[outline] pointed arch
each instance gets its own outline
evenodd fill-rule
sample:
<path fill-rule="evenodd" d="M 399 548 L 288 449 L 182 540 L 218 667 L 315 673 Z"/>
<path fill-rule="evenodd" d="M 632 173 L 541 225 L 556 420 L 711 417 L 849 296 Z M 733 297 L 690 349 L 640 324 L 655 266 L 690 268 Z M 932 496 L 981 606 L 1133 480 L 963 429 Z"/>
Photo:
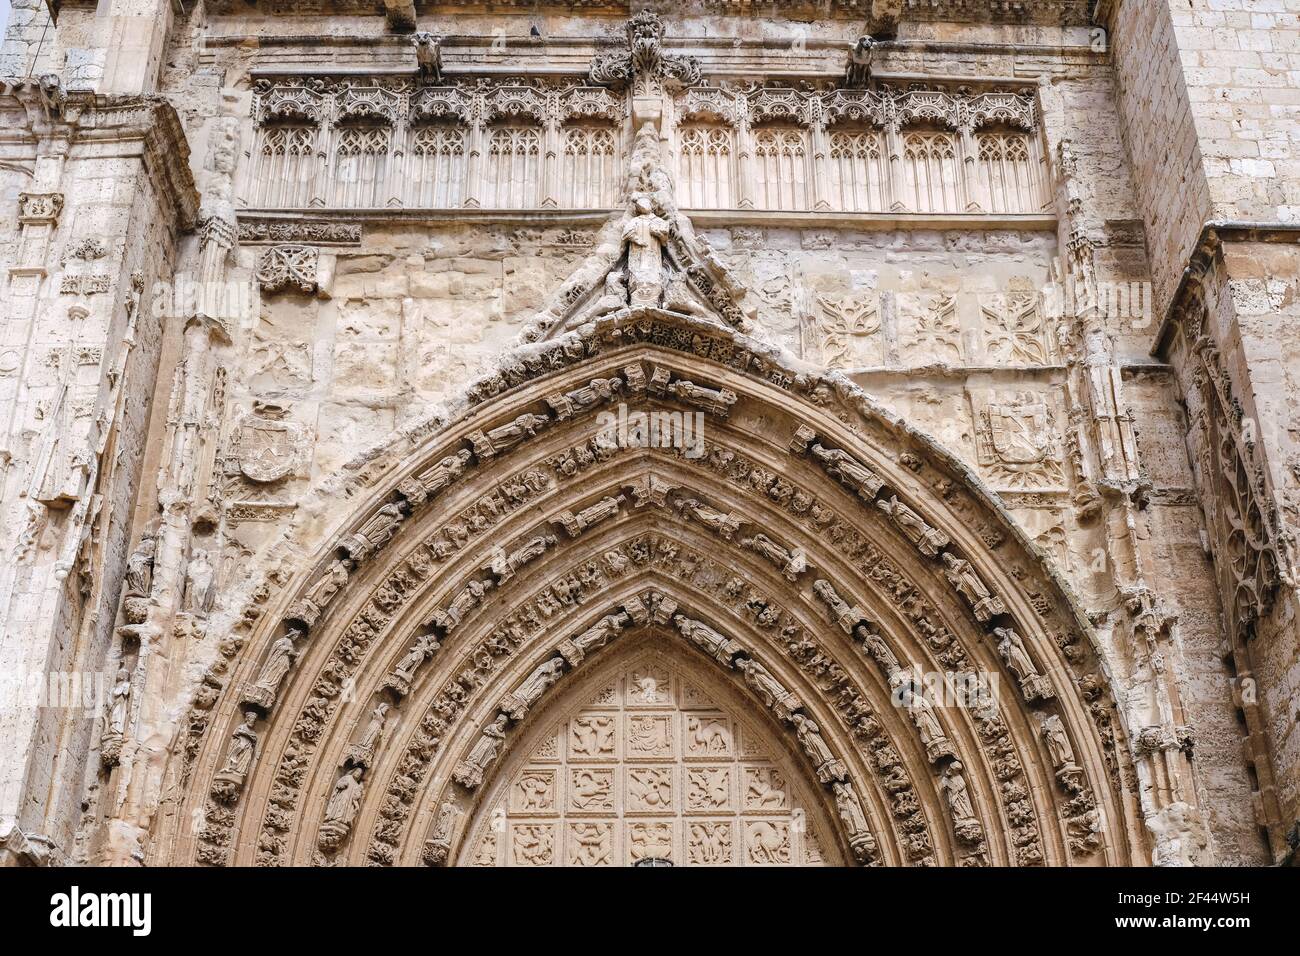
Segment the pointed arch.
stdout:
<path fill-rule="evenodd" d="M 174 773 L 182 791 L 158 841 L 160 861 L 409 864 L 436 858 L 449 787 L 469 807 L 475 789 L 454 778 L 484 728 L 502 720 L 504 750 L 518 721 L 501 702 L 549 660 L 562 680 L 577 668 L 556 648 L 636 599 L 650 616 L 667 601 L 739 647 L 730 661 L 754 660 L 801 704 L 782 712 L 759 693 L 751 707 L 790 732 L 795 712 L 814 722 L 845 773 L 822 781 L 822 797 L 840 820 L 832 783 L 851 782 L 877 849 L 858 858 L 893 864 L 1131 863 L 1141 856 L 1123 732 L 1085 622 L 1064 585 L 966 467 L 875 405 L 844 377 L 802 371 L 775 351 L 711 323 L 655 309 L 624 310 L 542 346 L 523 349 L 472 388 L 457 413 L 374 453 L 356 470 L 348 514 L 335 524 L 304 522 L 297 545 L 314 553 L 261 584 L 236 627 L 228 665 L 209 675 L 191 718 L 190 744 Z M 632 447 L 617 431 L 623 409 L 701 418 L 705 434 L 689 447 Z M 954 706 L 911 692 L 930 674 L 996 679 L 997 688 Z M 254 761 L 230 747 L 251 733 L 258 738 Z M 171 824 L 197 810 L 205 821 L 196 833 Z M 855 847 L 848 823 L 840 833 L 847 859 Z"/>

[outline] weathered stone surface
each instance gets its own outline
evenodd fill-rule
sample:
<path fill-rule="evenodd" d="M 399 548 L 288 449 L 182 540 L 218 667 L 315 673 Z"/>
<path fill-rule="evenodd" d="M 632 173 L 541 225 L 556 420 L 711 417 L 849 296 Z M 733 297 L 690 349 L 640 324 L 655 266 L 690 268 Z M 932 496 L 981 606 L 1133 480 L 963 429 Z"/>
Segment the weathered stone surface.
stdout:
<path fill-rule="evenodd" d="M 1296 525 L 1300 524 L 1300 295 L 1295 1 L 1100 2 L 870 4 L 877 41 L 863 62 L 861 4 L 822 3 L 811 23 L 794 0 L 759 13 L 634 14 L 623 27 L 555 4 L 545 23 L 559 43 L 510 46 L 529 21 L 509 4 L 446 13 L 405 3 L 294 16 L 220 0 L 181 23 L 157 0 L 139 0 L 128 17 L 65 4 L 56 29 L 35 0 L 16 0 L 0 57 L 0 124 L 23 131 L 0 156 L 0 429 L 0 634 L 0 693 L 14 699 L 55 673 L 88 688 L 45 707 L 0 707 L 0 863 L 615 865 L 659 856 L 685 864 L 1259 864 L 1281 859 L 1300 808 Z M 951 707 L 925 698 L 927 674 L 996 677 L 993 696 Z M 345 702 L 336 692 L 355 672 L 370 678 Z"/>

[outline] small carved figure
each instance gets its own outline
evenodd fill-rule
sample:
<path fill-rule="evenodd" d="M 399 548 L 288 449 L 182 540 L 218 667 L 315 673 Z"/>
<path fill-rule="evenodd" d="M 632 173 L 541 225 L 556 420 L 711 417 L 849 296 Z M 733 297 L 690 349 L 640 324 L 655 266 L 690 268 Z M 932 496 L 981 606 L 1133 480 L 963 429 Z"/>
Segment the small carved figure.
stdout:
<path fill-rule="evenodd" d="M 766 536 L 760 533 L 740 540 L 740 545 L 763 556 L 781 569 L 788 580 L 795 581 L 808 566 L 802 551 L 792 552 L 782 547 Z"/>
<path fill-rule="evenodd" d="M 979 622 L 988 622 L 996 615 L 1004 613 L 1006 609 L 1000 598 L 992 594 L 972 568 L 969 562 L 959 558 L 948 552 L 943 552 L 942 557 L 945 567 L 945 575 L 951 584 L 969 602 Z"/>
<path fill-rule="evenodd" d="M 407 517 L 404 503 L 391 502 L 379 508 L 356 533 L 347 537 L 343 545 L 354 559 L 363 560 L 369 557 L 385 546 L 394 536 L 399 525 Z"/>
<path fill-rule="evenodd" d="M 883 484 L 882 480 L 872 471 L 859 463 L 850 455 L 840 449 L 829 449 L 818 443 L 812 443 L 811 448 L 812 454 L 818 459 L 829 474 L 856 492 L 861 499 L 868 502 L 873 501 Z"/>
<path fill-rule="evenodd" d="M 721 536 L 725 540 L 729 540 L 740 527 L 741 521 L 733 514 L 724 513 L 705 504 L 694 498 L 687 498 L 676 501 L 676 508 L 682 516 L 688 520 L 694 519 Z"/>
<path fill-rule="evenodd" d="M 156 547 L 155 536 L 147 531 L 128 560 L 125 574 L 126 594 L 145 596 L 150 595 Z"/>
<path fill-rule="evenodd" d="M 561 512 L 553 521 L 562 525 L 571 538 L 576 538 L 585 530 L 598 522 L 618 514 L 621 506 L 626 502 L 626 495 L 606 496 L 594 504 L 576 514 L 570 511 Z"/>
<path fill-rule="evenodd" d="M 489 569 L 498 577 L 497 583 L 501 584 L 510 579 L 520 567 L 542 555 L 546 550 L 557 543 L 557 539 L 554 535 L 542 534 L 534 537 L 509 554 L 502 549 L 493 558 Z"/>
<path fill-rule="evenodd" d="M 725 665 L 731 668 L 733 659 L 742 649 L 737 642 L 725 637 L 703 623 L 678 614 L 671 619 L 682 635 L 707 653 Z"/>
<path fill-rule="evenodd" d="M 900 670 L 889 677 L 891 689 L 897 701 L 906 711 L 917 729 L 922 742 L 926 749 L 928 759 L 933 763 L 938 761 L 941 757 L 953 755 L 952 745 L 923 693 L 918 693 L 911 676 L 907 671 Z"/>
<path fill-rule="evenodd" d="M 564 672 L 565 663 L 562 658 L 557 657 L 540 664 L 520 685 L 515 691 L 505 697 L 499 707 L 514 720 L 519 721 L 525 717 L 530 707 L 536 703 L 546 691 L 557 682 Z"/>
<path fill-rule="evenodd" d="M 515 446 L 526 438 L 535 437 L 538 431 L 550 422 L 548 416 L 530 413 L 525 413 L 505 424 L 489 430 L 485 433 L 481 431 L 472 433 L 469 437 L 475 452 L 482 459 L 489 459 Z"/>
<path fill-rule="evenodd" d="M 255 684 L 245 693 L 244 701 L 268 710 L 274 705 L 281 684 L 298 654 L 291 637 L 287 634 L 277 639 L 272 645 Z"/>
<path fill-rule="evenodd" d="M 950 542 L 949 537 L 926 523 L 917 513 L 901 502 L 895 495 L 887 499 L 876 500 L 877 508 L 892 518 L 897 526 L 921 553 L 929 557 L 935 557 L 943 547 L 947 547 Z"/>
<path fill-rule="evenodd" d="M 560 653 L 570 665 L 576 667 L 585 658 L 586 654 L 603 647 L 633 622 L 631 616 L 624 611 L 617 614 L 607 615 L 590 628 L 578 635 L 561 643 L 558 649 Z"/>
<path fill-rule="evenodd" d="M 417 476 L 419 482 L 428 498 L 434 497 L 445 489 L 465 472 L 472 454 L 467 450 L 462 450 L 443 458 L 438 464 Z"/>
<path fill-rule="evenodd" d="M 446 862 L 456 825 L 462 812 L 452 801 L 444 801 L 440 806 L 434 823 L 422 851 L 422 861 L 429 866 L 438 866 Z"/>
<path fill-rule="evenodd" d="M 877 634 L 865 623 L 858 623 L 853 630 L 853 636 L 861 642 L 864 649 L 883 669 L 887 677 L 892 675 L 901 670 L 901 665 L 892 650 L 881 637 Z"/>
<path fill-rule="evenodd" d="M 1023 695 L 1028 702 L 1053 697 L 1053 692 L 1049 683 L 1037 670 L 1026 650 L 1022 640 L 1016 631 L 1010 628 L 995 628 L 993 632 L 998 639 L 997 652 L 1010 671 L 1020 683 Z"/>
<path fill-rule="evenodd" d="M 432 635 L 425 635 L 415 641 L 384 681 L 384 686 L 395 691 L 400 698 L 410 692 L 411 683 L 418 668 L 442 646 Z"/>
<path fill-rule="evenodd" d="M 838 814 L 843 824 L 856 859 L 862 864 L 874 864 L 877 860 L 877 845 L 869 827 L 859 799 L 851 782 L 837 782 L 832 783 Z"/>
<path fill-rule="evenodd" d="M 244 713 L 244 720 L 234 731 L 228 748 L 226 761 L 221 770 L 216 774 L 211 792 L 214 799 L 222 803 L 232 803 L 242 790 L 246 778 L 255 757 L 258 734 L 253 728 L 258 716 L 256 711 L 250 709 Z"/>
<path fill-rule="evenodd" d="M 481 736 L 471 749 L 464 760 L 453 769 L 453 779 L 467 789 L 472 790 L 481 784 L 485 772 L 498 757 L 506 735 L 506 727 L 509 719 L 506 714 L 498 714 L 494 721 L 483 728 Z"/>
<path fill-rule="evenodd" d="M 1073 750 L 1060 717 L 1054 714 L 1045 718 L 1041 724 L 1041 733 L 1048 749 L 1053 768 L 1058 778 L 1068 787 L 1076 783 L 1081 770 L 1075 762 Z"/>
<path fill-rule="evenodd" d="M 350 826 L 358 810 L 363 788 L 363 769 L 353 768 L 338 779 L 326 807 L 324 822 Z"/>
<path fill-rule="evenodd" d="M 556 413 L 557 420 L 565 421 L 585 410 L 608 401 L 620 393 L 624 382 L 618 377 L 593 379 L 588 385 L 559 395 L 552 395 L 546 399 L 548 404 Z"/>
<path fill-rule="evenodd" d="M 688 380 L 679 380 L 667 386 L 667 392 L 686 403 L 712 413 L 720 418 L 727 418 L 738 397 L 735 392 L 727 389 L 713 389 L 698 385 Z"/>
<path fill-rule="evenodd" d="M 823 579 L 818 579 L 813 586 L 814 593 L 828 606 L 840 627 L 847 634 L 852 634 L 855 626 L 865 620 L 865 614 L 856 606 L 850 606 L 841 597 L 830 582 Z"/>
<path fill-rule="evenodd" d="M 208 559 L 206 549 L 195 549 L 187 568 L 187 580 L 185 592 L 185 606 L 187 610 L 200 615 L 208 613 L 211 609 L 215 592 L 213 586 L 215 569 Z"/>
<path fill-rule="evenodd" d="M 782 685 L 763 665 L 750 658 L 741 658 L 735 662 L 735 668 L 743 673 L 745 683 L 755 690 L 766 706 L 774 711 L 780 719 L 789 720 L 794 712 L 803 706 L 799 698 Z"/>
<path fill-rule="evenodd" d="M 795 728 L 796 735 L 804 751 L 813 763 L 819 781 L 826 783 L 845 780 L 847 772 L 845 766 L 834 754 L 821 736 L 819 726 L 811 719 L 800 713 L 794 713 L 790 719 Z"/>
<path fill-rule="evenodd" d="M 369 767 L 382 736 L 386 717 L 391 705 L 381 700 L 371 713 L 371 717 L 357 743 L 350 745 L 346 751 L 345 760 L 355 766 Z"/>

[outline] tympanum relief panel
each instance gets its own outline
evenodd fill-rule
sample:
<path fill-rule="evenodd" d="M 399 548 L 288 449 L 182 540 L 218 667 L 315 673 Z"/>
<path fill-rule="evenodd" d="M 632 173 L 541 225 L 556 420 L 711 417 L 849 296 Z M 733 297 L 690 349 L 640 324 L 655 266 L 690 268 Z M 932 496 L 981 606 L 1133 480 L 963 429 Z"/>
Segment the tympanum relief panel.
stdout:
<path fill-rule="evenodd" d="M 809 802 L 798 771 L 764 731 L 710 691 L 707 674 L 687 673 L 668 657 L 652 651 L 574 692 L 584 703 L 561 720 L 541 724 L 489 798 L 462 849 L 462 866 L 630 866 L 651 858 L 678 865 L 807 865 L 831 861 L 807 810 Z"/>

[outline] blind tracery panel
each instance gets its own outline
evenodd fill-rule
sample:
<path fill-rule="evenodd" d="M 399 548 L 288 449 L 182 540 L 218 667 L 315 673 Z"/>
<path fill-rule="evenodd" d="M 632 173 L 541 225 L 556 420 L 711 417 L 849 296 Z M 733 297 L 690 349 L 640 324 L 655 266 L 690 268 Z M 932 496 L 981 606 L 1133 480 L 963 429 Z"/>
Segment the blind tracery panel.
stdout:
<path fill-rule="evenodd" d="M 466 135 L 463 129 L 447 124 L 421 126 L 414 130 L 408 163 L 406 205 L 416 207 L 451 208 L 460 206 L 464 199 L 466 174 Z"/>
<path fill-rule="evenodd" d="M 802 128 L 769 128 L 756 129 L 754 150 L 756 181 L 755 204 L 758 208 L 772 210 L 801 210 L 812 208 L 809 199 L 809 150 L 807 133 Z"/>
<path fill-rule="evenodd" d="M 618 136 L 614 128 L 601 126 L 595 127 L 573 126 L 564 129 L 563 152 L 560 182 L 560 204 L 568 208 L 599 208 L 612 205 L 616 198 L 619 161 Z"/>
<path fill-rule="evenodd" d="M 980 184 L 988 203 L 987 213 L 1026 213 L 1039 212 L 1045 201 L 1039 165 L 1027 134 L 1016 132 L 994 132 L 977 135 Z"/>
<path fill-rule="evenodd" d="M 946 132 L 911 132 L 905 134 L 903 141 L 904 191 L 902 199 L 907 211 L 919 213 L 959 212 L 962 208 L 959 195 L 959 167 L 954 135 Z"/>
<path fill-rule="evenodd" d="M 385 205 L 391 136 L 391 130 L 386 127 L 344 126 L 337 130 L 333 179 L 335 205 L 348 208 L 381 206 Z"/>
<path fill-rule="evenodd" d="M 488 161 L 484 181 L 484 206 L 491 208 L 528 208 L 540 205 L 542 132 L 538 127 L 524 126 L 498 126 L 489 131 Z"/>
<path fill-rule="evenodd" d="M 293 125 L 273 125 L 262 128 L 252 180 L 252 204 L 256 206 L 287 207 L 308 205 L 320 166 L 315 147 L 316 130 L 312 127 Z"/>
<path fill-rule="evenodd" d="M 255 139 L 242 197 L 250 207 L 421 208 L 609 208 L 618 204 L 628 149 L 624 91 L 539 78 L 424 85 L 407 80 L 294 78 L 258 81 L 254 96 Z M 746 88 L 692 87 L 677 94 L 675 140 L 678 203 L 684 208 L 901 214 L 1041 215 L 1051 198 L 1036 105 L 1030 91 L 952 92 L 934 89 L 796 89 L 768 83 Z"/>
<path fill-rule="evenodd" d="M 829 202 L 833 209 L 857 212 L 882 211 L 888 208 L 886 194 L 888 171 L 884 161 L 882 138 L 876 131 L 863 130 L 859 131 L 835 131 L 830 134 L 830 181 L 832 193 Z"/>
<path fill-rule="evenodd" d="M 717 125 L 693 124 L 682 127 L 679 132 L 679 187 L 686 206 L 692 208 L 732 208 L 735 204 L 733 187 L 734 133 L 730 128 Z"/>

